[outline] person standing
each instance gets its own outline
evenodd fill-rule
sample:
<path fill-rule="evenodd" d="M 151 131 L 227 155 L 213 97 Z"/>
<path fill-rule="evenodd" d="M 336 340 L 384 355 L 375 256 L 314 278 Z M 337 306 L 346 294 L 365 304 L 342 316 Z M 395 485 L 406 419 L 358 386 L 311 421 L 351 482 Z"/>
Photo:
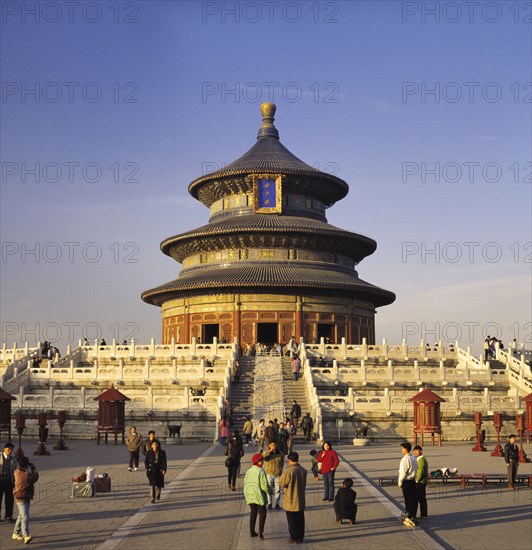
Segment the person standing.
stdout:
<path fill-rule="evenodd" d="M 229 423 L 226 417 L 225 417 L 220 421 L 219 428 L 219 436 L 220 444 L 221 446 L 225 446 L 228 438 L 229 436 Z"/>
<path fill-rule="evenodd" d="M 301 422 L 301 427 L 303 431 L 305 439 L 309 442 L 311 441 L 312 433 L 312 431 L 314 424 L 309 412 L 307 412 L 306 415 Z"/>
<path fill-rule="evenodd" d="M 324 494 L 323 501 L 334 501 L 334 493 L 335 489 L 334 484 L 334 478 L 336 470 L 339 464 L 339 458 L 336 452 L 332 448 L 331 443 L 327 441 L 323 443 L 322 449 L 317 458 L 318 463 L 322 463 L 321 472 L 324 483 Z"/>
<path fill-rule="evenodd" d="M 141 435 L 137 433 L 135 425 L 130 428 L 130 433 L 126 438 L 125 442 L 128 448 L 129 454 L 129 461 L 128 470 L 132 471 L 133 468 L 135 472 L 138 470 L 140 449 L 144 441 Z"/>
<path fill-rule="evenodd" d="M 257 444 L 259 448 L 259 452 L 262 453 L 264 448 L 265 421 L 262 417 L 257 425 L 253 434 L 253 438 L 257 441 Z"/>
<path fill-rule="evenodd" d="M 226 465 L 228 472 L 228 488 L 236 492 L 236 479 L 240 466 L 241 459 L 244 455 L 243 444 L 240 436 L 238 430 L 234 430 L 229 440 L 226 445 L 225 456 L 227 456 Z"/>
<path fill-rule="evenodd" d="M 252 439 L 253 425 L 250 417 L 248 415 L 245 422 L 243 427 L 243 431 L 245 438 L 245 445 L 246 447 L 251 446 L 252 442 Z"/>
<path fill-rule="evenodd" d="M 293 404 L 291 408 L 290 415 L 291 420 L 294 426 L 295 431 L 297 432 L 299 424 L 299 420 L 301 416 L 301 407 L 294 398 L 293 403 Z"/>
<path fill-rule="evenodd" d="M 273 441 L 269 443 L 269 449 L 262 455 L 264 459 L 264 469 L 266 473 L 269 488 L 268 497 L 268 509 L 271 510 L 274 503 L 276 509 L 280 509 L 280 490 L 279 481 L 284 465 L 284 455 L 277 447 L 277 443 Z"/>
<path fill-rule="evenodd" d="M 15 478 L 14 473 L 18 466 L 18 463 L 12 454 L 14 446 L 10 441 L 4 444 L 3 452 L 0 455 L 0 514 L 1 512 L 2 498 L 4 499 L 5 509 L 5 521 L 13 521 L 12 517 L 13 513 L 14 502 L 13 491 Z"/>
<path fill-rule="evenodd" d="M 145 460 L 146 475 L 147 475 L 149 482 L 151 499 L 151 503 L 155 503 L 156 500 L 160 500 L 161 490 L 164 486 L 164 479 L 167 469 L 167 460 L 165 451 L 161 450 L 158 441 L 154 440 L 152 443 L 151 449 L 147 452 Z"/>
<path fill-rule="evenodd" d="M 305 498 L 307 471 L 299 464 L 299 454 L 294 451 L 288 454 L 288 466 L 282 474 L 279 481 L 280 486 L 284 489 L 283 500 L 283 504 L 286 514 L 290 537 L 289 543 L 304 543 L 305 521 L 304 511 L 305 509 Z"/>
<path fill-rule="evenodd" d="M 292 451 L 293 446 L 293 442 L 295 433 L 294 428 L 290 420 L 288 418 L 287 420 L 284 427 L 287 434 L 286 439 L 286 443 L 288 454 Z"/>
<path fill-rule="evenodd" d="M 428 481 L 428 463 L 426 459 L 423 455 L 422 446 L 416 445 L 413 449 L 413 454 L 417 462 L 416 477 L 415 475 L 417 500 L 419 505 L 420 514 L 420 518 L 428 518 L 428 511 L 426 495 L 426 488 Z"/>
<path fill-rule="evenodd" d="M 272 441 L 276 441 L 276 435 L 274 425 L 272 420 L 270 420 L 267 427 L 265 428 L 264 441 L 265 444 L 267 448 Z"/>
<path fill-rule="evenodd" d="M 33 463 L 30 463 L 29 458 L 23 455 L 20 459 L 19 466 L 14 473 L 15 480 L 13 494 L 17 504 L 18 512 L 18 516 L 12 536 L 12 540 L 22 540 L 27 545 L 33 538 L 29 530 L 29 521 L 30 503 L 34 496 L 34 485 L 40 477 Z"/>
<path fill-rule="evenodd" d="M 509 440 L 506 444 L 504 448 L 504 456 L 508 471 L 508 481 L 509 489 L 516 490 L 515 485 L 518 467 L 519 459 L 519 449 L 516 443 L 516 437 L 513 433 L 509 436 Z"/>
<path fill-rule="evenodd" d="M 416 523 L 414 521 L 416 517 L 418 504 L 416 490 L 416 483 L 415 478 L 417 470 L 417 461 L 410 453 L 412 447 L 408 441 L 401 444 L 402 458 L 399 466 L 398 485 L 402 490 L 405 506 L 405 512 L 403 515 L 403 522 L 406 527 L 415 527 Z"/>
<path fill-rule="evenodd" d="M 250 536 L 263 539 L 265 524 L 267 513 L 266 509 L 267 497 L 269 494 L 269 488 L 266 475 L 262 468 L 263 462 L 263 456 L 259 453 L 255 453 L 252 458 L 252 466 L 246 473 L 244 480 L 244 497 L 251 510 L 250 519 Z M 255 529 L 257 516 L 259 517 L 259 529 L 257 534 Z"/>

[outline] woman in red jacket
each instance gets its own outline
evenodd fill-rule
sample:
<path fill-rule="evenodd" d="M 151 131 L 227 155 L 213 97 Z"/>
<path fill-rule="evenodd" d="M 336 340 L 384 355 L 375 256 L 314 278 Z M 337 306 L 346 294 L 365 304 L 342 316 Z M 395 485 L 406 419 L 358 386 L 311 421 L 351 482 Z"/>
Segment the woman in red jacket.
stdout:
<path fill-rule="evenodd" d="M 324 496 L 323 501 L 334 501 L 334 494 L 335 490 L 334 485 L 334 476 L 339 463 L 339 458 L 336 452 L 332 448 L 330 442 L 327 441 L 323 443 L 322 450 L 318 455 L 317 462 L 322 464 L 321 471 L 324 483 Z"/>

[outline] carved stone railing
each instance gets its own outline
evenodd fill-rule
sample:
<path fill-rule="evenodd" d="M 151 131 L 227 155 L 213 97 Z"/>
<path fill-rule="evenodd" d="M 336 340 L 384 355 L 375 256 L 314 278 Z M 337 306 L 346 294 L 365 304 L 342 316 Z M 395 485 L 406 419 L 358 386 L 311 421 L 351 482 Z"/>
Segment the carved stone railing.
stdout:
<path fill-rule="evenodd" d="M 255 418 L 257 422 L 261 417 L 267 420 L 275 418 L 285 418 L 285 413 L 283 387 L 282 358 L 278 356 L 261 355 L 255 357 L 254 399 L 254 404 Z"/>

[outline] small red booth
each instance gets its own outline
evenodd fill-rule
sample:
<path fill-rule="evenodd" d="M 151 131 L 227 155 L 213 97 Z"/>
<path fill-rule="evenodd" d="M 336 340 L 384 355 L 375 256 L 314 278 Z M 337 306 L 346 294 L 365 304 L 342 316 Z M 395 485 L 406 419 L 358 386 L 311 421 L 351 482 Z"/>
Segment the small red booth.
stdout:
<path fill-rule="evenodd" d="M 446 401 L 433 392 L 426 386 L 422 391 L 409 399 L 414 402 L 414 443 L 416 446 L 418 434 L 420 434 L 420 444 L 423 445 L 423 433 L 431 434 L 432 442 L 434 446 L 434 434 L 438 434 L 438 446 L 441 446 L 441 424 L 440 403 Z"/>
<path fill-rule="evenodd" d="M 11 441 L 11 401 L 16 400 L 16 398 L 1 388 L 0 389 L 0 434 L 7 431 L 8 435 L 7 441 Z"/>
<path fill-rule="evenodd" d="M 97 432 L 97 443 L 99 446 L 101 434 L 105 434 L 105 442 L 107 445 L 109 433 L 114 434 L 114 441 L 116 446 L 118 434 L 122 433 L 122 443 L 125 443 L 125 402 L 131 400 L 112 386 L 110 388 L 94 399 L 99 402 Z"/>
<path fill-rule="evenodd" d="M 530 441 L 530 435 L 532 432 L 532 392 L 525 397 L 520 399 L 526 404 L 526 429 L 525 427 L 526 435 L 526 439 L 528 444 Z"/>

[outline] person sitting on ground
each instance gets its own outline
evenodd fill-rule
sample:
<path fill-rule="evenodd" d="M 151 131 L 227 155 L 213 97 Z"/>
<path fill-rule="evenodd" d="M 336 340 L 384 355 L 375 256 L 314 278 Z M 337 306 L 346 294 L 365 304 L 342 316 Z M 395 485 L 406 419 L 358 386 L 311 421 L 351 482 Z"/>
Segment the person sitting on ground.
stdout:
<path fill-rule="evenodd" d="M 356 516 L 358 507 L 355 502 L 357 493 L 352 488 L 354 483 L 351 478 L 345 478 L 335 497 L 334 508 L 336 515 L 336 523 L 341 524 L 341 519 L 347 519 L 354 525 L 356 522 Z"/>

